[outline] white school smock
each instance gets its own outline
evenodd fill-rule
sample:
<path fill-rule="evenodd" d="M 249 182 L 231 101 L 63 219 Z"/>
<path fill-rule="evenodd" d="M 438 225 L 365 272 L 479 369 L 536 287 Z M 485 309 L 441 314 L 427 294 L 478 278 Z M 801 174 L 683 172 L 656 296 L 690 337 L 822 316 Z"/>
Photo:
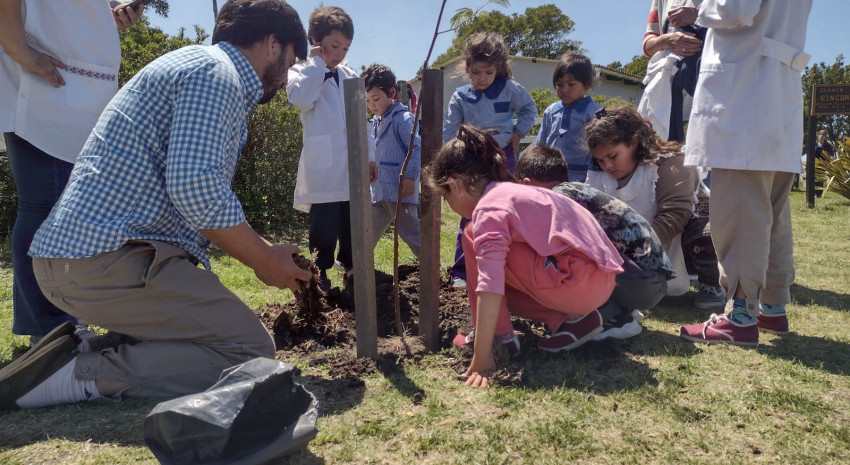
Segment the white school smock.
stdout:
<path fill-rule="evenodd" d="M 633 175 L 625 186 L 618 188 L 618 182 L 614 177 L 604 171 L 588 170 L 587 184 L 624 202 L 634 209 L 651 224 L 655 217 L 657 209 L 655 190 L 658 177 L 658 166 L 654 163 L 638 163 Z M 675 296 L 684 294 L 689 291 L 690 281 L 681 244 L 681 232 L 667 243 L 662 245 L 675 272 L 675 277 L 667 281 L 667 295 Z"/>
<path fill-rule="evenodd" d="M 61 160 L 73 163 L 105 106 L 118 90 L 117 76 L 121 59 L 118 32 L 108 0 L 65 0 L 61 1 L 27 0 L 22 3 L 24 25 L 28 42 L 33 48 L 54 57 L 68 66 L 69 70 L 58 69 L 66 84 L 56 89 L 38 75 L 26 72 L 0 48 L 0 132 L 13 132 L 46 153 Z"/>
<path fill-rule="evenodd" d="M 807 19 L 813 0 L 705 0 L 699 13 L 697 24 L 708 28 L 687 134 L 685 165 L 740 170 L 759 170 L 798 173 L 801 169 L 800 159 L 802 143 L 803 105 L 801 74 L 810 57 L 804 50 Z"/>
<path fill-rule="evenodd" d="M 356 73 L 342 63 L 338 64 L 339 85 L 331 78 L 325 80 L 325 73 L 329 71 L 321 56 L 313 56 L 289 69 L 286 91 L 287 99 L 299 109 L 303 130 L 303 146 L 299 163 L 293 202 L 293 208 L 308 213 L 312 204 L 345 201 L 349 201 L 349 168 L 343 80 L 357 77 Z"/>

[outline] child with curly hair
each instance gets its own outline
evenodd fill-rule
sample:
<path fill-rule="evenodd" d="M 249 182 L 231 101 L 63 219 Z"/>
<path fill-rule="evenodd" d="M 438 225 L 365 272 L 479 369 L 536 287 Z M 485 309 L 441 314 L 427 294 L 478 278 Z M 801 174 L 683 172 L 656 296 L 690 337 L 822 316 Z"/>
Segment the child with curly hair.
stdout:
<path fill-rule="evenodd" d="M 585 139 L 594 159 L 592 169 L 588 173 L 587 184 L 626 202 L 648 220 L 661 241 L 676 273 L 676 277 L 668 283 L 668 295 L 680 295 L 687 292 L 690 284 L 689 269 L 698 275 L 699 289 L 694 302 L 699 309 L 725 305 L 725 296 L 719 285 L 719 269 L 711 238 L 708 218 L 693 215 L 700 182 L 696 168 L 685 167 L 680 143 L 661 139 L 654 131 L 650 122 L 643 117 L 632 106 L 624 105 L 601 110 L 586 127 Z"/>

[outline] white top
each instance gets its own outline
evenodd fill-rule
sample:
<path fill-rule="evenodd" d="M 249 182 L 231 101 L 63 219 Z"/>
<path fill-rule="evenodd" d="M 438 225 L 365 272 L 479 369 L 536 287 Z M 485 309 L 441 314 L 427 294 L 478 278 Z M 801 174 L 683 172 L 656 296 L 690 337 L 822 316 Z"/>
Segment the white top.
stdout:
<path fill-rule="evenodd" d="M 796 173 L 801 169 L 800 158 L 802 145 L 803 97 L 801 86 L 801 73 L 810 58 L 804 51 L 807 21 L 813 0 L 740 0 L 736 1 L 704 0 L 697 23 L 708 28 L 703 51 L 700 71 L 687 133 L 686 165 L 727 169 L 776 171 Z"/>
<path fill-rule="evenodd" d="M 650 223 L 655 218 L 657 209 L 656 198 L 656 184 L 658 180 L 658 166 L 654 163 L 639 163 L 628 183 L 620 188 L 616 179 L 606 172 L 592 170 L 588 172 L 587 184 L 597 189 L 621 200 L 635 210 Z M 682 295 L 688 291 L 690 282 L 681 245 L 681 233 L 674 236 L 670 242 L 662 245 L 667 256 L 674 268 L 675 276 L 667 282 L 667 295 Z"/>
<path fill-rule="evenodd" d="M 0 132 L 13 132 L 51 156 L 73 163 L 106 104 L 118 89 L 117 75 L 120 64 L 120 47 L 117 29 L 108 0 L 65 0 L 61 1 L 25 0 L 23 6 L 24 24 L 28 42 L 34 48 L 56 58 L 68 66 L 68 70 L 58 70 L 67 84 L 55 89 L 37 75 L 24 72 L 0 47 Z"/>
<path fill-rule="evenodd" d="M 313 56 L 289 69 L 286 93 L 288 100 L 300 110 L 303 132 L 303 145 L 297 175 L 293 206 L 297 210 L 308 212 L 312 203 L 326 203 L 350 200 L 348 153 L 343 80 L 357 77 L 356 73 L 342 63 L 337 66 L 339 83 L 332 78 L 325 79 L 325 73 L 329 71 L 321 56 Z"/>

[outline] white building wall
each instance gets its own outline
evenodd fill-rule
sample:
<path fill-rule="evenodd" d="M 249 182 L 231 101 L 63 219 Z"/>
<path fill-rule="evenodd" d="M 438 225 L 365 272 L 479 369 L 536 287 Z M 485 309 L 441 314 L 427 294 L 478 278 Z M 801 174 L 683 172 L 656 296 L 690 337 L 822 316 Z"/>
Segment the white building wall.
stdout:
<path fill-rule="evenodd" d="M 557 60 L 543 59 L 533 59 L 522 57 L 514 57 L 512 61 L 513 78 L 529 91 L 538 88 L 554 90 L 552 83 L 552 76 Z M 620 77 L 612 81 L 603 69 L 598 68 L 593 90 L 588 94 L 592 96 L 601 95 L 611 98 L 616 96 L 637 105 L 643 93 L 643 88 L 634 81 L 628 86 Z M 455 60 L 445 67 L 444 74 L 443 109 L 447 109 L 449 101 L 456 88 L 468 84 L 468 77 L 458 72 L 457 65 L 459 60 Z M 420 92 L 421 80 L 410 81 L 418 95 Z"/>

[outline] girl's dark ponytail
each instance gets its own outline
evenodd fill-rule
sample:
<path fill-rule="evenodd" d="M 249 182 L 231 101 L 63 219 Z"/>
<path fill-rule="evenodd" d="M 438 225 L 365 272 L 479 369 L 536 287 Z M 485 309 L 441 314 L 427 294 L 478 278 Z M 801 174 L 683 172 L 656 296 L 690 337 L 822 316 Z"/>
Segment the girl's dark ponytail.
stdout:
<path fill-rule="evenodd" d="M 488 133 L 468 124 L 461 124 L 456 137 L 443 145 L 428 168 L 426 181 L 434 188 L 440 188 L 450 178 L 462 178 L 471 190 L 479 196 L 490 181 L 498 181 L 517 182 L 508 169 L 506 156 L 493 137 Z"/>

